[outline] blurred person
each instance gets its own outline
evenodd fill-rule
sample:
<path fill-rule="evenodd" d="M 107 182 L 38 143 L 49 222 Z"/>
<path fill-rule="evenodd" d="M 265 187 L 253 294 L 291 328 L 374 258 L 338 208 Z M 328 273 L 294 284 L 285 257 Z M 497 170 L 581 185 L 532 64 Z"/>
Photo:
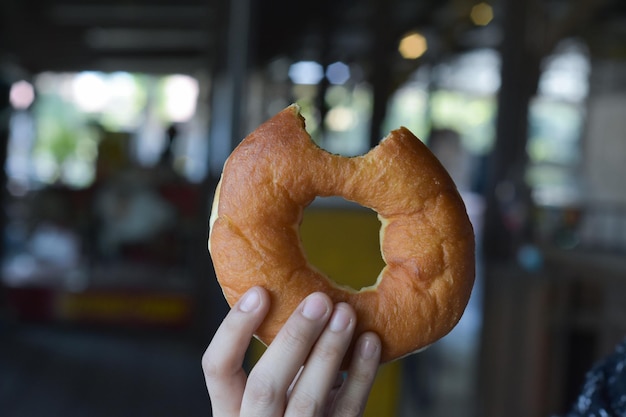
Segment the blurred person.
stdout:
<path fill-rule="evenodd" d="M 626 417 L 626 338 L 616 348 L 613 353 L 597 362 L 587 373 L 580 395 L 569 412 L 565 417 L 591 417 L 595 416 L 618 417 Z"/>
<path fill-rule="evenodd" d="M 428 146 L 446 169 L 456 185 L 460 192 L 464 192 L 470 190 L 472 183 L 473 172 L 472 156 L 465 148 L 462 143 L 460 134 L 456 130 L 450 129 L 433 129 L 430 134 L 428 141 Z"/>
<path fill-rule="evenodd" d="M 474 155 L 464 146 L 459 132 L 450 128 L 432 129 L 427 142 L 428 146 L 447 171 L 456 185 L 465 205 L 479 243 L 482 230 L 482 217 L 484 210 L 484 203 L 483 198 L 480 194 L 482 170 L 481 160 Z"/>
<path fill-rule="evenodd" d="M 266 290 L 254 286 L 232 308 L 217 331 L 202 358 L 202 366 L 214 416 L 227 417 L 248 415 L 295 416 L 307 415 L 326 416 L 362 416 L 380 362 L 381 342 L 376 334 L 367 332 L 358 337 L 347 373 L 340 373 L 340 366 L 350 346 L 356 323 L 356 315 L 352 307 L 344 303 L 333 304 L 329 297 L 320 293 L 314 293 L 308 296 L 294 312 L 247 376 L 243 368 L 244 358 L 250 341 L 256 329 L 260 325 L 270 308 L 270 297 Z"/>

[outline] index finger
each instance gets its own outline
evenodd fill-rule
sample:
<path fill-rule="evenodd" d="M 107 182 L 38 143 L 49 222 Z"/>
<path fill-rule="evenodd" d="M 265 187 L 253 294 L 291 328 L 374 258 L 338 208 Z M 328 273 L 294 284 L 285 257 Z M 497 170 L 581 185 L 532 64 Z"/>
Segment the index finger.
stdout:
<path fill-rule="evenodd" d="M 254 332 L 258 328 L 269 309 L 269 295 L 263 288 L 253 287 L 236 303 L 224 319 L 202 357 L 202 366 L 208 391 L 210 396 L 213 415 L 226 416 L 239 416 L 239 412 L 246 382 L 246 376 L 243 367 L 243 363 L 247 349 Z"/>

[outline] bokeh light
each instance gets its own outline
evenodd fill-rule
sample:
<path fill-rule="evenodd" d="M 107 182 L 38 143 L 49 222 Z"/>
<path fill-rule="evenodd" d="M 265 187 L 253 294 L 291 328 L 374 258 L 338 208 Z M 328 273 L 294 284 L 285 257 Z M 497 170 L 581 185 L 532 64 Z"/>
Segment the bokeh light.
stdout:
<path fill-rule="evenodd" d="M 94 72 L 82 72 L 77 75 L 73 81 L 72 86 L 72 91 L 74 100 L 79 109 L 88 113 L 98 112 L 105 108 L 110 97 L 110 91 L 102 75 Z"/>
<path fill-rule="evenodd" d="M 289 77 L 294 84 L 309 85 L 316 85 L 324 78 L 324 71 L 322 65 L 314 61 L 299 61 L 291 65 L 289 69 Z"/>
<path fill-rule="evenodd" d="M 416 59 L 420 57 L 427 51 L 428 47 L 426 38 L 421 34 L 417 32 L 411 32 L 403 37 L 400 42 L 398 49 L 403 58 L 408 59 Z"/>
<path fill-rule="evenodd" d="M 13 108 L 19 110 L 27 109 L 33 102 L 35 98 L 35 93 L 33 85 L 27 81 L 21 80 L 12 84 L 10 91 L 10 102 Z"/>
<path fill-rule="evenodd" d="M 326 70 L 326 76 L 328 80 L 331 84 L 337 85 L 341 85 L 347 82 L 350 78 L 350 69 L 348 65 L 342 62 L 336 62 L 329 65 Z"/>
<path fill-rule="evenodd" d="M 195 114 L 199 89 L 198 81 L 192 77 L 185 75 L 171 75 L 166 78 L 164 82 L 165 107 L 166 115 L 171 122 L 185 122 L 190 120 Z"/>
<path fill-rule="evenodd" d="M 492 7 L 488 3 L 482 2 L 473 6 L 470 13 L 470 17 L 473 23 L 478 26 L 486 26 L 492 21 L 494 16 Z"/>

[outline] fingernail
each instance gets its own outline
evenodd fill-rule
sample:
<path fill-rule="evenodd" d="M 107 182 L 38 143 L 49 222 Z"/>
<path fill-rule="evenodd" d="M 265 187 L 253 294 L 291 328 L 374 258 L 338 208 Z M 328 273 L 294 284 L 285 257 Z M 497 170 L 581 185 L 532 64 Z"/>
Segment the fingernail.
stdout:
<path fill-rule="evenodd" d="M 334 332 L 341 332 L 347 329 L 352 322 L 352 318 L 348 311 L 341 307 L 337 307 L 334 312 L 329 325 L 330 330 Z"/>
<path fill-rule="evenodd" d="M 377 354 L 378 348 L 378 343 L 370 338 L 366 337 L 361 340 L 359 348 L 360 356 L 364 359 L 368 360 L 373 358 Z"/>
<path fill-rule="evenodd" d="M 312 295 L 306 299 L 302 308 L 302 315 L 310 320 L 316 320 L 321 319 L 325 315 L 328 310 L 328 304 L 321 296 L 317 295 Z"/>
<path fill-rule="evenodd" d="M 254 288 L 247 291 L 242 298 L 239 303 L 239 310 L 243 312 L 250 312 L 257 308 L 260 304 L 260 296 L 257 289 Z"/>

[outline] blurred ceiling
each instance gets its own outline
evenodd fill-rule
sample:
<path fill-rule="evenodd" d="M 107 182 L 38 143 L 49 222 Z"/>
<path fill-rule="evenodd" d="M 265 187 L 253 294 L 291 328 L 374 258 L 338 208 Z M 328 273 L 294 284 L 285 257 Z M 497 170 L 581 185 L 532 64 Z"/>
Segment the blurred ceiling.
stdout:
<path fill-rule="evenodd" d="M 47 70 L 57 71 L 94 70 L 112 71 L 117 70 L 152 72 L 191 72 L 208 69 L 223 56 L 230 1 L 221 0 L 2 0 L 0 7 L 0 59 L 9 60 L 31 73 Z M 318 0 L 314 2 L 296 2 L 284 0 L 244 0 L 250 7 L 250 62 L 260 64 L 282 54 L 297 59 L 313 59 L 330 62 L 340 60 L 370 64 L 386 59 L 393 59 L 397 42 L 403 33 L 416 28 L 429 37 L 431 58 L 467 48 L 497 46 L 500 41 L 499 4 L 506 0 L 493 1 L 496 19 L 487 27 L 477 27 L 469 20 L 469 12 L 478 0 Z M 601 56 L 626 57 L 626 2 L 618 0 L 537 0 L 531 3 L 531 33 L 551 31 L 553 21 L 567 20 L 563 36 L 573 33 L 585 36 L 592 45 L 592 50 Z"/>
<path fill-rule="evenodd" d="M 13 59 L 21 67 L 33 73 L 46 70 L 59 71 L 71 71 L 84 69 L 146 71 L 186 71 L 207 65 L 212 47 L 215 43 L 216 7 L 208 1 L 198 0 L 167 1 L 161 0 L 141 0 L 137 1 L 117 0 L 84 1 L 74 0 L 61 1 L 49 0 L 3 0 L 0 7 L 3 15 L 2 29 L 4 33 L 0 45 L 8 59 Z"/>

